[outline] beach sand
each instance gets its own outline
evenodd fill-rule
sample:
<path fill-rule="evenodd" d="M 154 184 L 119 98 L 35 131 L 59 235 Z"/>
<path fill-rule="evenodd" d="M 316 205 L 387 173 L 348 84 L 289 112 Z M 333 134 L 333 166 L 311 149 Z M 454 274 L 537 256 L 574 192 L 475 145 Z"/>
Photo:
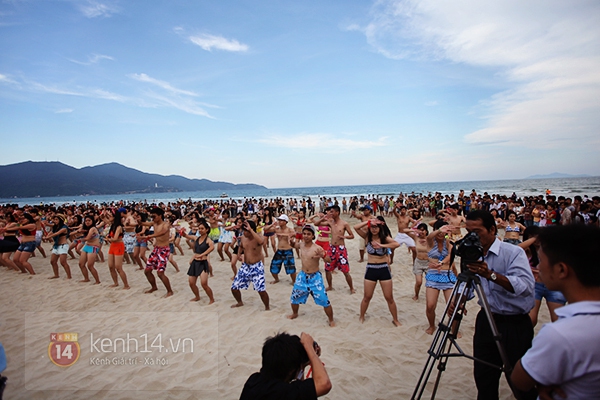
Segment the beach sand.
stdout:
<path fill-rule="evenodd" d="M 392 267 L 395 298 L 402 327 L 395 328 L 380 289 L 376 290 L 363 325 L 358 321 L 359 307 L 362 298 L 365 263 L 359 263 L 358 242 L 356 238 L 347 242 L 352 278 L 358 293 L 351 295 L 342 273 L 333 274 L 335 291 L 328 292 L 337 326 L 330 329 L 324 311 L 310 297 L 295 320 L 289 320 L 292 283 L 283 272 L 277 285 L 267 284 L 272 309 L 266 312 L 257 293 L 251 289 L 242 293 L 245 306 L 233 309 L 234 300 L 230 291 L 232 273 L 229 262 L 220 262 L 216 250 L 211 256 L 215 276 L 209 280 L 216 302 L 210 306 L 202 288 L 200 302 L 188 302 L 192 296 L 186 273 L 191 252 L 175 257 L 182 271 L 177 274 L 171 265 L 166 270 L 175 294 L 165 300 L 163 284 L 157 279 L 158 292 L 143 294 L 149 285 L 142 271 L 129 264 L 124 265 L 132 289 L 108 288 L 112 283 L 106 262 L 96 264 L 102 284 L 78 283 L 82 276 L 75 260 L 69 260 L 74 279 L 68 281 L 61 267 L 61 279 L 47 280 L 52 274 L 49 260 L 38 255 L 30 260 L 38 275 L 30 276 L 0 268 L 0 339 L 7 353 L 8 367 L 3 374 L 9 378 L 5 399 L 139 399 L 158 398 L 181 399 L 238 399 L 247 377 L 260 369 L 262 344 L 267 337 L 283 331 L 299 335 L 302 331 L 310 333 L 322 348 L 322 358 L 334 387 L 324 399 L 409 399 L 422 371 L 433 336 L 426 334 L 425 289 L 423 284 L 419 301 L 412 301 L 414 280 L 410 255 L 405 247 L 398 249 Z M 461 357 L 450 359 L 441 379 L 436 399 L 475 399 L 476 391 L 472 375 L 472 361 Z M 71 367 L 58 367 L 49 358 L 50 333 L 77 332 L 81 356 Z M 102 348 L 100 340 L 93 347 L 91 338 L 109 338 L 105 351 L 128 333 L 139 340 L 146 333 L 148 353 L 91 353 Z M 469 311 L 461 325 L 462 338 L 457 342 L 467 354 L 471 354 L 475 317 L 479 308 L 474 300 L 468 304 Z M 194 349 L 168 353 L 166 345 L 187 338 L 193 341 Z M 500 399 L 513 399 L 507 384 L 501 379 Z M 537 330 L 550 319 L 543 304 Z M 166 350 L 150 347 L 158 333 Z M 423 398 L 428 398 L 438 369 L 434 370 Z M 441 294 L 437 310 L 438 319 L 444 308 Z M 97 365 L 95 357 L 111 360 L 109 364 Z M 395 233 L 395 220 L 388 217 L 388 224 Z M 268 267 L 273 252 L 270 248 L 265 263 Z M 343 215 L 352 225 L 358 222 Z M 50 243 L 43 245 L 49 255 Z"/>

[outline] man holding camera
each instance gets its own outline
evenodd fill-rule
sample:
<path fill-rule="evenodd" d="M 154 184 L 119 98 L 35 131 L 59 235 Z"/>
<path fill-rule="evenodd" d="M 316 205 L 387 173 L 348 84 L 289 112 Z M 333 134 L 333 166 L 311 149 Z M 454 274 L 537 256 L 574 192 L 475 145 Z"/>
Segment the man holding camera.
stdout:
<path fill-rule="evenodd" d="M 286 399 L 311 400 L 329 393 L 332 386 L 324 366 L 320 360 L 317 352 L 318 346 L 310 335 L 303 332 L 300 339 L 297 335 L 290 335 L 286 333 L 280 333 L 272 337 L 267 338 L 262 348 L 262 366 L 260 372 L 252 374 L 245 383 L 240 400 L 282 400 Z M 312 370 L 312 378 L 304 379 L 303 369 L 309 363 Z"/>
<path fill-rule="evenodd" d="M 466 228 L 469 233 L 476 233 L 479 237 L 484 253 L 483 260 L 467 264 L 468 269 L 481 277 L 481 286 L 486 296 L 504 348 L 511 366 L 515 364 L 531 346 L 534 333 L 532 323 L 528 314 L 534 305 L 534 278 L 527 258 L 522 248 L 501 241 L 496 237 L 497 229 L 494 218 L 488 211 L 476 210 L 469 213 L 466 218 Z M 473 355 L 477 359 L 501 366 L 502 361 L 486 315 L 483 309 L 477 314 L 473 345 Z M 478 392 L 478 400 L 489 400 L 498 399 L 499 380 L 501 375 L 500 369 L 475 361 L 474 366 L 474 376 Z M 520 399 L 534 399 L 538 396 L 534 389 L 526 393 L 514 393 Z"/>

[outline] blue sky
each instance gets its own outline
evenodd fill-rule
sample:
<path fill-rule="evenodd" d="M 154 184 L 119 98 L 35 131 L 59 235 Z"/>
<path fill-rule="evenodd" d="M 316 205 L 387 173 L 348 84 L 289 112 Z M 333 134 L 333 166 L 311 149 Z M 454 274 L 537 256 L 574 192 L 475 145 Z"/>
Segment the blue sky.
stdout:
<path fill-rule="evenodd" d="M 115 162 L 147 172 L 238 183 L 258 183 L 271 188 L 520 178 L 554 172 L 600 175 L 600 3 L 596 1 L 531 0 L 377 1 L 187 1 L 0 0 L 0 130 L 3 165 L 26 161 L 58 161 L 77 167 Z"/>

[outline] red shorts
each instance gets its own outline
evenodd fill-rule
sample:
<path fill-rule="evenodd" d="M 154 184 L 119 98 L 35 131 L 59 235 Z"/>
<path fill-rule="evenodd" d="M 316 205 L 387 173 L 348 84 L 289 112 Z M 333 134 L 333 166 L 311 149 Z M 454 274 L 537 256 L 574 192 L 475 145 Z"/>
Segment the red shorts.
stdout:
<path fill-rule="evenodd" d="M 155 246 L 151 254 L 148 259 L 145 270 L 156 270 L 160 272 L 164 272 L 165 271 L 170 253 L 170 247 L 168 246 L 161 247 Z"/>
<path fill-rule="evenodd" d="M 111 255 L 115 255 L 120 256 L 124 255 L 125 250 L 125 246 L 123 242 L 113 242 L 115 243 L 111 243 L 109 249 L 108 254 Z"/>
<path fill-rule="evenodd" d="M 330 245 L 327 255 L 331 260 L 331 262 L 325 264 L 325 271 L 333 271 L 334 269 L 338 269 L 344 273 L 348 273 L 349 269 L 348 256 L 346 247 L 343 245 Z"/>
<path fill-rule="evenodd" d="M 325 254 L 327 254 L 329 250 L 330 246 L 330 242 L 328 241 L 316 241 L 315 244 L 316 244 L 323 248 L 325 252 Z"/>

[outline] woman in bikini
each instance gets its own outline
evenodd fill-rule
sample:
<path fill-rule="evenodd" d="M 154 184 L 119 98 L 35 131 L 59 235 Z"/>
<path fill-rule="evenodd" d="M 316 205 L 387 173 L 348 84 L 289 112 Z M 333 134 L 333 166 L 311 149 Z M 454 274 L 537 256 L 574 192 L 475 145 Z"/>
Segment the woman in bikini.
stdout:
<path fill-rule="evenodd" d="M 135 263 L 139 266 L 138 270 L 143 270 L 147 262 L 146 253 L 148 245 L 148 241 L 145 237 L 145 232 L 149 228 L 142 223 L 147 221 L 148 215 L 142 212 L 135 212 L 134 217 L 137 223 L 135 230 L 136 236 L 136 241 L 134 245 L 134 250 L 132 256 Z"/>
<path fill-rule="evenodd" d="M 305 217 L 305 212 L 301 210 L 291 217 L 293 223 L 295 234 L 295 238 L 296 242 L 300 243 L 303 239 L 302 228 L 306 225 L 307 221 Z M 297 257 L 300 258 L 299 249 L 300 248 L 296 248 Z"/>
<path fill-rule="evenodd" d="M 366 251 L 368 256 L 364 281 L 364 295 L 361 303 L 359 321 L 364 322 L 367 309 L 372 298 L 378 281 L 381 287 L 395 326 L 401 326 L 397 314 L 397 307 L 393 297 L 393 288 L 391 272 L 389 265 L 389 250 L 399 247 L 399 244 L 391 237 L 391 233 L 385 222 L 384 217 L 378 216 L 377 218 L 362 222 L 354 226 L 355 232 L 366 240 Z"/>
<path fill-rule="evenodd" d="M 187 238 L 194 241 L 193 255 L 190 261 L 190 266 L 187 273 L 190 287 L 195 296 L 190 301 L 194 302 L 200 300 L 200 295 L 197 283 L 198 277 L 200 277 L 201 285 L 209 299 L 209 304 L 215 303 L 212 290 L 208 284 L 209 275 L 208 258 L 209 254 L 214 250 L 214 242 L 207 236 L 210 230 L 210 226 L 205 219 L 200 219 L 198 229 L 199 237 L 187 235 L 184 231 L 181 235 Z"/>
<path fill-rule="evenodd" d="M 31 275 L 35 275 L 35 272 L 28 260 L 32 255 L 36 248 L 36 226 L 35 219 L 28 213 L 23 213 L 21 217 L 19 226 L 7 229 L 7 231 L 11 230 L 15 230 L 19 232 L 21 236 L 21 243 L 14 256 L 14 263 L 20 268 L 22 272 L 27 272 Z"/>
<path fill-rule="evenodd" d="M 223 221 L 220 227 L 220 235 L 218 240 L 217 251 L 221 259 L 221 261 L 225 261 L 223 254 L 224 251 L 231 263 L 232 255 L 229 249 L 231 244 L 233 240 L 233 232 L 225 229 L 230 226 L 234 224 L 233 223 L 230 217 L 230 212 L 226 209 L 222 214 Z"/>
<path fill-rule="evenodd" d="M 59 273 L 58 262 L 59 260 L 67 275 L 67 279 L 71 279 L 71 271 L 67 261 L 67 257 L 69 246 L 67 239 L 69 235 L 69 229 L 66 224 L 66 218 L 61 214 L 56 214 L 52 219 L 53 224 L 52 227 L 52 233 L 48 234 L 46 238 L 55 240 L 51 252 L 51 258 L 50 260 L 54 275 L 47 279 L 55 279 L 59 278 Z"/>
<path fill-rule="evenodd" d="M 115 210 L 110 214 L 111 225 L 106 240 L 110 245 L 108 255 L 108 264 L 113 283 L 110 287 L 118 287 L 118 277 L 119 275 L 124 285 L 123 289 L 130 289 L 125 271 L 123 269 L 123 259 L 125 252 L 125 245 L 123 241 L 124 233 L 124 229 L 122 221 L 123 217 L 121 211 Z"/>
<path fill-rule="evenodd" d="M 429 265 L 426 275 L 426 314 L 429 325 L 425 332 L 431 335 L 435 330 L 435 313 L 440 291 L 443 291 L 446 302 L 448 301 L 456 280 L 456 272 L 454 266 L 450 264 L 450 254 L 451 246 L 449 236 L 453 228 L 442 220 L 438 220 L 434 225 L 434 229 L 427 237 L 427 253 Z"/>
<path fill-rule="evenodd" d="M 520 237 L 526 229 L 525 226 L 515 221 L 517 216 L 514 211 L 510 210 L 507 214 L 507 221 L 504 221 L 500 226 L 504 228 L 505 232 L 503 242 L 512 243 L 510 244 L 519 245 L 521 242 Z"/>
<path fill-rule="evenodd" d="M 81 241 L 85 243 L 81 250 L 81 255 L 79 261 L 79 265 L 84 279 L 79 282 L 90 282 L 89 273 L 91 273 L 95 281 L 95 284 L 100 284 L 100 281 L 98 273 L 94 266 L 100 246 L 100 235 L 95 225 L 94 217 L 88 213 L 83 219 L 82 225 L 80 229 L 77 233 L 82 235 Z"/>
<path fill-rule="evenodd" d="M 1 264 L 13 270 L 22 272 L 27 274 L 27 270 L 19 268 L 11 258 L 11 257 L 15 251 L 20 247 L 20 243 L 16 235 L 16 230 L 11 229 L 18 226 L 15 216 L 12 214 L 7 214 L 5 217 L 5 226 L 0 229 L 0 235 L 3 235 L 3 239 L 0 242 Z"/>
<path fill-rule="evenodd" d="M 264 243 L 264 248 L 266 257 L 268 257 L 268 253 L 267 249 L 270 241 L 270 243 L 274 253 L 276 252 L 275 232 L 273 231 L 263 233 L 266 239 Z M 263 220 L 266 226 L 272 225 L 274 223 L 273 212 L 272 207 L 266 207 L 263 212 Z"/>

